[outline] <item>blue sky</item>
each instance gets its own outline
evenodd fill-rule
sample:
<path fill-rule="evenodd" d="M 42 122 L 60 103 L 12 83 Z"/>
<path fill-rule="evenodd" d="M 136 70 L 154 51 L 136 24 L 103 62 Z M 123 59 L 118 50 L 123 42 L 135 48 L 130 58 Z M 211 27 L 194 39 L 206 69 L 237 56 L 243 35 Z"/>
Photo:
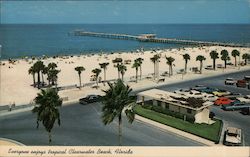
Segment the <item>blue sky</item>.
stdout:
<path fill-rule="evenodd" d="M 134 0 L 112 0 L 108 1 L 104 0 L 92 1 L 36 1 L 8 1 L 6 0 L 1 2 L 1 23 L 168 23 L 242 23 L 246 23 L 250 24 L 250 0 L 159 0 L 155 1 L 151 0 L 142 0 L 138 1 Z"/>

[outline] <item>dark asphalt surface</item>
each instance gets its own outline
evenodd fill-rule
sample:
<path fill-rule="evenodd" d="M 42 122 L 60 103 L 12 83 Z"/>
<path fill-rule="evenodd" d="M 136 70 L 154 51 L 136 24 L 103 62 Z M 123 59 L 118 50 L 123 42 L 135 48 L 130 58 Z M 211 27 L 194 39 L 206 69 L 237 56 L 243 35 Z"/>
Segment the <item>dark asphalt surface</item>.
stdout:
<path fill-rule="evenodd" d="M 115 121 L 109 125 L 104 125 L 101 120 L 101 104 L 96 103 L 94 104 L 85 105 L 75 104 L 69 105 L 61 108 L 61 125 L 59 128 L 57 123 L 52 131 L 52 145 L 81 146 L 111 146 L 118 145 L 118 123 Z M 135 120 L 132 125 L 128 123 L 125 117 L 123 119 L 123 145 L 128 146 L 201 146 L 203 145 L 194 141 L 180 137 L 168 132 L 160 130 L 159 129 L 144 123 Z M 40 129 L 36 129 L 36 117 L 30 111 L 22 113 L 0 117 L 0 136 L 6 138 L 16 140 L 26 145 L 48 145 L 48 135 L 41 123 Z"/>
<path fill-rule="evenodd" d="M 235 86 L 229 85 L 224 85 L 224 82 L 227 77 L 231 77 L 237 79 L 243 79 L 245 75 L 250 76 L 250 70 L 247 71 L 230 74 L 223 75 L 221 76 L 202 79 L 197 80 L 193 81 L 189 81 L 181 83 L 169 85 L 159 88 L 160 89 L 171 91 L 182 88 L 188 88 L 193 87 L 196 85 L 203 85 L 216 88 L 223 89 L 233 92 L 238 93 L 240 93 L 244 95 L 248 95 L 250 94 L 250 90 L 246 88 L 238 88 L 234 85 Z M 237 111 L 225 111 L 220 108 L 220 107 L 216 106 L 212 106 L 211 111 L 213 111 L 217 117 L 225 121 L 225 125 L 241 128 L 244 136 L 246 146 L 250 146 L 250 116 L 248 115 L 243 115 Z"/>

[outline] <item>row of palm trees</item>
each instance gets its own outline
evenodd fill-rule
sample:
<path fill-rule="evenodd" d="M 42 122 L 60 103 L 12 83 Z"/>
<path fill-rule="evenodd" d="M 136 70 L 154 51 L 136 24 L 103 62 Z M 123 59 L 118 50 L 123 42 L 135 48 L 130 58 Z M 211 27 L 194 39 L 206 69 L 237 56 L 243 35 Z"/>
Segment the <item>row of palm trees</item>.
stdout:
<path fill-rule="evenodd" d="M 112 61 L 113 63 L 115 68 L 117 68 L 118 75 L 118 79 L 120 79 L 120 77 L 122 81 L 124 80 L 124 76 L 127 69 L 126 65 L 123 64 L 123 59 L 121 58 L 116 58 Z M 100 74 L 102 70 L 101 69 L 103 69 L 104 73 L 104 81 L 106 81 L 106 71 L 109 64 L 108 62 L 104 62 L 99 64 L 100 68 L 100 69 L 98 68 L 93 69 L 92 72 L 94 75 L 94 80 L 95 80 L 98 87 L 99 80 L 98 79 Z M 142 76 L 142 70 L 141 66 L 143 62 L 144 59 L 142 58 L 139 58 L 135 59 L 133 64 L 132 67 L 136 69 L 136 83 L 138 79 L 138 69 L 140 69 L 140 80 Z M 75 72 L 76 70 L 79 76 L 79 79 L 80 89 L 82 85 L 81 80 L 81 73 L 86 69 L 82 66 L 79 66 L 75 67 Z"/>
<path fill-rule="evenodd" d="M 34 87 L 37 85 L 39 89 L 41 84 L 40 77 L 41 74 L 42 78 L 42 85 L 44 82 L 44 77 L 43 75 L 47 74 L 48 83 L 54 85 L 57 80 L 57 75 L 60 71 L 56 69 L 54 69 L 58 66 L 54 63 L 49 63 L 47 67 L 44 65 L 42 61 L 37 61 L 29 70 L 29 74 L 33 74 L 33 83 Z M 115 68 L 117 68 L 118 75 L 118 79 L 124 80 L 124 76 L 127 69 L 126 65 L 123 64 L 123 59 L 121 58 L 116 58 L 112 61 L 113 63 Z M 99 64 L 100 68 L 96 68 L 92 70 L 93 75 L 97 85 L 97 87 L 100 80 L 98 80 L 100 74 L 102 70 L 100 69 L 103 69 L 104 73 L 104 81 L 106 81 L 106 74 L 107 68 L 109 64 L 108 62 L 104 62 Z M 158 75 L 159 75 L 159 64 L 161 56 L 160 54 L 156 54 L 151 58 L 150 59 L 152 63 L 153 61 L 154 67 L 154 72 L 153 75 L 155 80 Z M 140 68 L 140 80 L 142 76 L 142 64 L 144 60 L 143 58 L 138 58 L 134 60 L 132 67 L 133 68 L 134 68 L 136 72 L 136 83 L 138 80 L 138 71 Z M 173 75 L 173 68 L 175 59 L 174 58 L 170 56 L 171 57 L 165 57 L 166 59 L 166 63 L 169 67 L 169 77 Z M 227 50 L 222 50 L 220 54 L 221 54 L 221 60 L 223 60 L 225 65 L 224 64 L 225 69 L 227 67 L 227 63 L 230 59 L 229 54 Z M 213 61 L 213 69 L 215 70 L 216 65 L 216 61 L 219 57 L 219 53 L 215 51 L 211 51 L 210 56 Z M 79 84 L 80 84 L 79 88 L 83 87 L 82 86 L 81 79 L 81 73 L 86 69 L 82 66 L 78 66 L 74 68 L 77 72 L 79 76 Z M 200 73 L 202 73 L 203 65 L 203 61 L 207 60 L 204 56 L 200 55 L 196 57 L 196 61 L 200 61 Z M 185 62 L 184 72 L 186 73 L 187 72 L 187 68 L 188 62 L 191 58 L 189 54 L 185 53 L 187 54 L 182 55 Z M 237 66 L 237 56 L 240 56 L 240 52 L 238 50 L 234 50 L 230 53 L 235 59 L 235 66 Z M 250 54 L 244 53 L 241 58 L 245 60 L 245 64 L 247 64 L 247 60 L 250 59 Z M 35 74 L 37 74 L 37 84 L 35 81 Z"/>
<path fill-rule="evenodd" d="M 39 88 L 45 85 L 44 75 L 47 75 L 48 84 L 54 86 L 52 85 L 57 85 L 57 82 L 58 76 L 57 76 L 60 71 L 60 70 L 55 69 L 57 68 L 57 64 L 52 62 L 53 63 L 49 63 L 46 67 L 42 61 L 38 61 L 35 63 L 29 68 L 28 73 L 32 75 L 33 77 L 33 86 Z M 35 76 L 37 73 L 37 83 L 35 77 Z M 42 82 L 41 80 L 42 77 Z"/>

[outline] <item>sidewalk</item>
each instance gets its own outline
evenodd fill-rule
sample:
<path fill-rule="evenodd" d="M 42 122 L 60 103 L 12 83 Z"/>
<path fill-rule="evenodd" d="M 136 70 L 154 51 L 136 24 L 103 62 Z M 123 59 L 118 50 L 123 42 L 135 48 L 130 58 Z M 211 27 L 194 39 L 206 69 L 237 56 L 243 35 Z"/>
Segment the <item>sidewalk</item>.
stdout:
<path fill-rule="evenodd" d="M 160 123 L 154 121 L 143 117 L 138 115 L 137 116 L 136 114 L 135 119 L 144 123 L 147 123 L 163 130 L 166 131 L 170 132 L 178 136 L 179 136 L 193 140 L 203 144 L 207 146 L 224 146 L 221 144 L 215 144 L 215 143 L 211 141 L 200 137 L 183 131 L 174 128 Z"/>

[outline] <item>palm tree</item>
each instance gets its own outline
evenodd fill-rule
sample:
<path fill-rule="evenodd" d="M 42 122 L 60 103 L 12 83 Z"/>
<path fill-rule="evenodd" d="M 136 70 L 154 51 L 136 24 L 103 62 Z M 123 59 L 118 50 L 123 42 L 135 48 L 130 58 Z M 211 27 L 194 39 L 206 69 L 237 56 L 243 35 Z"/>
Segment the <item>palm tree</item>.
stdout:
<path fill-rule="evenodd" d="M 36 64 L 35 62 L 33 66 L 34 70 L 35 71 L 36 71 L 38 77 L 37 82 L 38 80 L 38 88 L 40 88 L 40 81 L 41 83 L 40 78 L 40 73 L 44 68 L 45 66 L 42 61 L 37 61 Z"/>
<path fill-rule="evenodd" d="M 150 59 L 154 64 L 154 80 L 156 77 L 156 72 L 158 75 L 158 71 L 157 73 L 158 70 L 157 67 L 159 62 L 160 56 L 161 55 L 156 54 L 151 58 Z"/>
<path fill-rule="evenodd" d="M 98 78 L 101 72 L 101 69 L 96 68 L 91 71 L 95 74 L 95 80 L 98 87 Z"/>
<path fill-rule="evenodd" d="M 122 143 L 122 113 L 125 108 L 125 113 L 127 117 L 129 122 L 132 123 L 134 119 L 135 115 L 135 114 L 132 109 L 132 105 L 134 101 L 129 95 L 131 93 L 132 89 L 128 86 L 125 85 L 122 80 L 118 79 L 118 81 L 116 83 L 112 84 L 108 83 L 109 87 L 111 87 L 107 90 L 103 92 L 105 92 L 105 96 L 103 98 L 103 103 L 104 105 L 102 109 L 103 114 L 102 115 L 102 120 L 105 125 L 110 124 L 116 118 L 118 118 L 119 130 L 119 145 L 123 144 Z"/>
<path fill-rule="evenodd" d="M 200 74 L 202 74 L 203 61 L 207 59 L 204 57 L 205 56 L 199 55 L 196 57 L 196 61 L 200 61 Z"/>
<path fill-rule="evenodd" d="M 135 60 L 139 63 L 140 67 L 139 65 L 140 71 L 140 80 L 142 76 L 142 64 L 144 60 L 145 59 L 138 57 L 140 58 L 138 58 Z"/>
<path fill-rule="evenodd" d="M 48 67 L 44 66 L 44 67 L 41 72 L 42 72 L 42 81 L 44 84 L 44 76 L 43 75 L 47 74 L 49 69 Z"/>
<path fill-rule="evenodd" d="M 173 76 L 173 66 L 172 68 L 173 62 L 176 60 L 172 57 L 166 57 L 167 62 L 166 62 L 169 66 L 169 78 L 172 74 Z"/>
<path fill-rule="evenodd" d="M 50 70 L 51 69 L 55 69 L 57 66 L 57 64 L 53 62 L 48 64 L 48 69 Z"/>
<path fill-rule="evenodd" d="M 133 63 L 132 68 L 135 68 L 136 72 L 136 82 L 137 84 L 138 74 L 138 69 L 140 66 L 140 64 L 138 60 L 134 60 L 134 65 Z"/>
<path fill-rule="evenodd" d="M 110 64 L 107 62 L 105 63 L 101 63 L 99 64 L 102 69 L 103 69 L 104 73 L 104 81 L 106 81 L 106 74 L 107 66 Z M 104 83 L 104 85 L 105 85 L 105 84 Z"/>
<path fill-rule="evenodd" d="M 247 60 L 249 60 L 250 58 L 250 54 L 245 53 L 242 55 L 242 59 L 245 60 L 245 65 L 247 65 Z"/>
<path fill-rule="evenodd" d="M 118 73 L 118 79 L 120 79 L 120 75 L 119 68 L 118 68 L 121 63 L 122 63 L 123 59 L 121 58 L 117 58 L 112 61 L 114 65 L 115 68 L 116 66 Z"/>
<path fill-rule="evenodd" d="M 29 74 L 32 74 L 33 78 L 33 86 L 35 87 L 36 82 L 35 81 L 35 76 L 36 70 L 35 72 L 34 66 L 31 66 L 28 71 Z"/>
<path fill-rule="evenodd" d="M 50 81 L 52 84 L 52 85 L 56 85 L 57 87 L 57 82 L 58 76 L 57 76 L 60 71 L 61 70 L 54 69 L 52 69 L 48 71 L 47 75 L 48 75 L 47 79 L 48 79 L 50 85 Z"/>
<path fill-rule="evenodd" d="M 34 100 L 36 104 L 37 104 L 32 111 L 32 112 L 37 114 L 37 129 L 39 126 L 39 122 L 42 122 L 45 128 L 48 133 L 49 137 L 49 142 L 50 144 L 52 140 L 51 136 L 51 132 L 53 128 L 55 121 L 57 121 L 59 126 L 60 126 L 60 113 L 58 109 L 58 107 L 62 105 L 62 98 L 61 100 L 58 94 L 54 89 L 49 88 L 45 90 L 42 89 L 40 94 L 39 92 L 37 96 Z"/>
<path fill-rule="evenodd" d="M 221 60 L 225 61 L 224 62 L 224 66 L 226 70 L 226 68 L 228 59 L 229 61 L 230 59 L 230 58 L 227 50 L 222 50 L 221 53 Z"/>
<path fill-rule="evenodd" d="M 185 73 L 187 73 L 187 64 L 189 59 L 190 61 L 190 55 L 189 54 L 185 54 L 184 53 L 183 58 L 185 61 Z"/>
<path fill-rule="evenodd" d="M 237 50 L 233 50 L 231 54 L 235 59 L 235 66 L 237 66 L 237 61 L 236 57 L 239 56 L 240 56 L 240 52 Z"/>
<path fill-rule="evenodd" d="M 81 90 L 81 84 L 82 86 L 81 81 L 81 72 L 85 70 L 86 69 L 82 66 L 77 66 L 76 68 L 75 66 L 75 71 L 77 71 L 79 76 L 79 81 L 80 85 L 79 87 Z"/>
<path fill-rule="evenodd" d="M 122 77 L 122 82 L 124 79 L 124 75 L 127 70 L 127 67 L 123 64 L 119 64 L 118 67 L 118 71 L 121 73 Z"/>
<path fill-rule="evenodd" d="M 211 51 L 210 54 L 211 59 L 213 59 L 213 68 L 215 71 L 216 59 L 220 58 L 218 57 L 218 53 L 215 51 Z"/>

